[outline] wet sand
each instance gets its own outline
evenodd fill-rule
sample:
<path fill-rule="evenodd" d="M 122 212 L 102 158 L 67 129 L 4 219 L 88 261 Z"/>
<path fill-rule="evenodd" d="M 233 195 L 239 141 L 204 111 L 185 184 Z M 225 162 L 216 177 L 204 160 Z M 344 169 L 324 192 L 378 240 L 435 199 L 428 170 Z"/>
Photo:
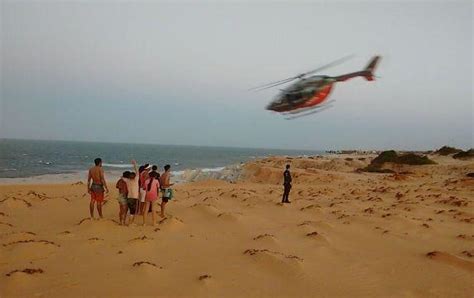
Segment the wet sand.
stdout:
<path fill-rule="evenodd" d="M 108 197 L 103 220 L 89 220 L 88 215 L 89 199 L 83 183 L 0 185 L 0 296 L 132 296 L 241 297 L 282 296 L 305 297 L 313 296 L 378 297 L 471 297 L 474 290 L 474 179 L 464 176 L 469 172 L 474 172 L 474 162 L 454 160 L 450 157 L 431 157 L 439 164 L 419 166 L 393 166 L 400 174 L 356 173 L 356 169 L 367 165 L 373 156 L 338 155 L 319 158 L 294 158 L 274 157 L 245 164 L 245 176 L 235 183 L 213 180 L 183 184 L 176 187 L 176 197 L 168 204 L 167 217 L 152 228 L 150 215 L 148 227 L 117 225 L 118 207 L 115 188 Z M 294 183 L 290 198 L 291 204 L 281 204 L 283 166 L 291 162 Z"/>

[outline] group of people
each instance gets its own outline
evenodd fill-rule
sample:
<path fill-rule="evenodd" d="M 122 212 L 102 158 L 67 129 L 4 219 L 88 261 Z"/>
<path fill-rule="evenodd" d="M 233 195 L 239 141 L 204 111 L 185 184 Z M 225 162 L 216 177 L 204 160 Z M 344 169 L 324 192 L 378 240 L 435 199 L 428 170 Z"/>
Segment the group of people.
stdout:
<path fill-rule="evenodd" d="M 170 165 L 165 165 L 163 175 L 158 172 L 158 167 L 147 164 L 143 165 L 138 168 L 135 160 L 132 159 L 133 171 L 125 171 L 120 179 L 115 183 L 119 193 L 117 198 L 119 205 L 119 221 L 120 225 L 134 224 L 135 215 L 143 215 L 143 225 L 146 225 L 147 214 L 151 212 L 153 225 L 156 225 L 156 203 L 161 192 L 161 211 L 160 216 L 164 218 L 166 205 L 173 196 L 172 182 L 170 183 L 171 168 Z M 102 207 L 104 200 L 104 194 L 109 191 L 105 180 L 105 176 L 102 167 L 102 161 L 99 157 L 94 160 L 95 166 L 89 170 L 87 185 L 87 191 L 91 194 L 90 209 L 90 216 L 94 219 L 94 205 L 96 205 L 100 218 L 102 218 Z M 289 194 L 292 187 L 292 178 L 290 172 L 290 165 L 286 165 L 286 168 L 283 174 L 284 182 L 283 181 L 284 189 L 282 203 L 290 203 L 289 198 Z M 127 222 L 127 214 L 129 214 L 129 219 Z"/>
<path fill-rule="evenodd" d="M 146 224 L 147 215 L 151 212 L 153 225 L 156 224 L 156 206 L 161 192 L 161 211 L 160 216 L 165 218 L 165 208 L 167 203 L 173 196 L 172 182 L 170 184 L 171 169 L 170 165 L 164 165 L 164 172 L 160 174 L 157 166 L 143 165 L 138 168 L 135 160 L 132 159 L 133 171 L 125 171 L 117 182 L 118 195 L 117 200 L 119 204 L 119 221 L 120 225 L 134 224 L 135 217 L 139 215 L 143 215 L 143 225 Z M 90 209 L 90 217 L 94 218 L 94 208 L 96 205 L 100 218 L 102 218 L 102 206 L 105 198 L 104 194 L 109 191 L 102 166 L 102 161 L 99 157 L 94 160 L 95 166 L 89 170 L 87 185 L 87 191 L 91 194 Z M 127 215 L 129 215 L 129 219 L 127 222 Z"/>

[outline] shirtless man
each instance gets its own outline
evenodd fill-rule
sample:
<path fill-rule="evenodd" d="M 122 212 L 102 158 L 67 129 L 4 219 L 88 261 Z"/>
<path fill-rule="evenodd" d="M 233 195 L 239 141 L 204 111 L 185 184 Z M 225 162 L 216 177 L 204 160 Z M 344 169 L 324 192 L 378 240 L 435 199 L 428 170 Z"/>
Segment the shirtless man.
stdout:
<path fill-rule="evenodd" d="M 108 188 L 105 179 L 104 172 L 102 168 L 102 162 L 101 158 L 97 158 L 94 160 L 95 166 L 90 168 L 88 173 L 87 188 L 88 193 L 91 195 L 90 206 L 90 217 L 94 219 L 94 204 L 97 203 L 97 208 L 100 218 L 103 218 L 102 211 L 102 206 L 104 199 L 104 192 L 108 194 Z"/>
<path fill-rule="evenodd" d="M 160 215 L 163 219 L 165 216 L 165 207 L 167 203 L 172 197 L 172 191 L 171 187 L 174 183 L 170 183 L 170 173 L 171 175 L 170 165 L 165 165 L 164 168 L 165 172 L 161 175 L 160 180 L 160 185 L 162 190 L 162 194 L 161 213 Z"/>

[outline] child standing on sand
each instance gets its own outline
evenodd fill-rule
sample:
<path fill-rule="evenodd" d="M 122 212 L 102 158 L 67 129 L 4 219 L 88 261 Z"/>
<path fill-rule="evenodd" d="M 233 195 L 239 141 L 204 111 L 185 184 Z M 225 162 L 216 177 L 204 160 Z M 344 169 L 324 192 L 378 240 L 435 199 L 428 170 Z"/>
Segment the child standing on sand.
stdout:
<path fill-rule="evenodd" d="M 153 226 L 155 226 L 156 222 L 156 218 L 155 203 L 157 201 L 160 187 L 159 179 L 158 181 L 157 177 L 156 172 L 152 172 L 149 174 L 149 178 L 145 181 L 146 191 L 143 216 L 143 226 L 147 225 L 146 224 L 146 219 L 149 208 L 151 208 Z"/>
<path fill-rule="evenodd" d="M 125 225 L 126 216 L 128 207 L 127 204 L 127 199 L 128 193 L 127 184 L 125 180 L 129 178 L 130 174 L 129 170 L 125 172 L 123 172 L 123 176 L 118 180 L 116 184 L 116 188 L 117 188 L 119 193 L 117 199 L 117 200 L 119 204 L 119 224 L 121 225 Z"/>
<path fill-rule="evenodd" d="M 130 217 L 129 224 L 133 224 L 135 215 L 138 211 L 139 193 L 139 179 L 137 166 L 135 160 L 130 161 L 132 162 L 134 168 L 134 172 L 131 172 L 128 179 L 125 180 L 126 182 L 128 192 L 127 199 L 128 208 L 130 211 Z"/>

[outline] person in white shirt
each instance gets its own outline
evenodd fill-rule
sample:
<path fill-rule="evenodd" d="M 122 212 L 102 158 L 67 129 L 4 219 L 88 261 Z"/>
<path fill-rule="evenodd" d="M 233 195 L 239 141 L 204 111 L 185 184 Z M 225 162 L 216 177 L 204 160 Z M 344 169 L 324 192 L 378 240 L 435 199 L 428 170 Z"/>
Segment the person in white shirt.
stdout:
<path fill-rule="evenodd" d="M 127 198 L 127 202 L 128 208 L 130 211 L 130 215 L 129 224 L 133 224 L 134 220 L 134 215 L 138 213 L 139 195 L 139 179 L 137 165 L 135 160 L 130 161 L 132 162 L 135 171 L 130 173 L 129 178 L 126 178 L 125 180 L 127 187 L 128 193 Z"/>

